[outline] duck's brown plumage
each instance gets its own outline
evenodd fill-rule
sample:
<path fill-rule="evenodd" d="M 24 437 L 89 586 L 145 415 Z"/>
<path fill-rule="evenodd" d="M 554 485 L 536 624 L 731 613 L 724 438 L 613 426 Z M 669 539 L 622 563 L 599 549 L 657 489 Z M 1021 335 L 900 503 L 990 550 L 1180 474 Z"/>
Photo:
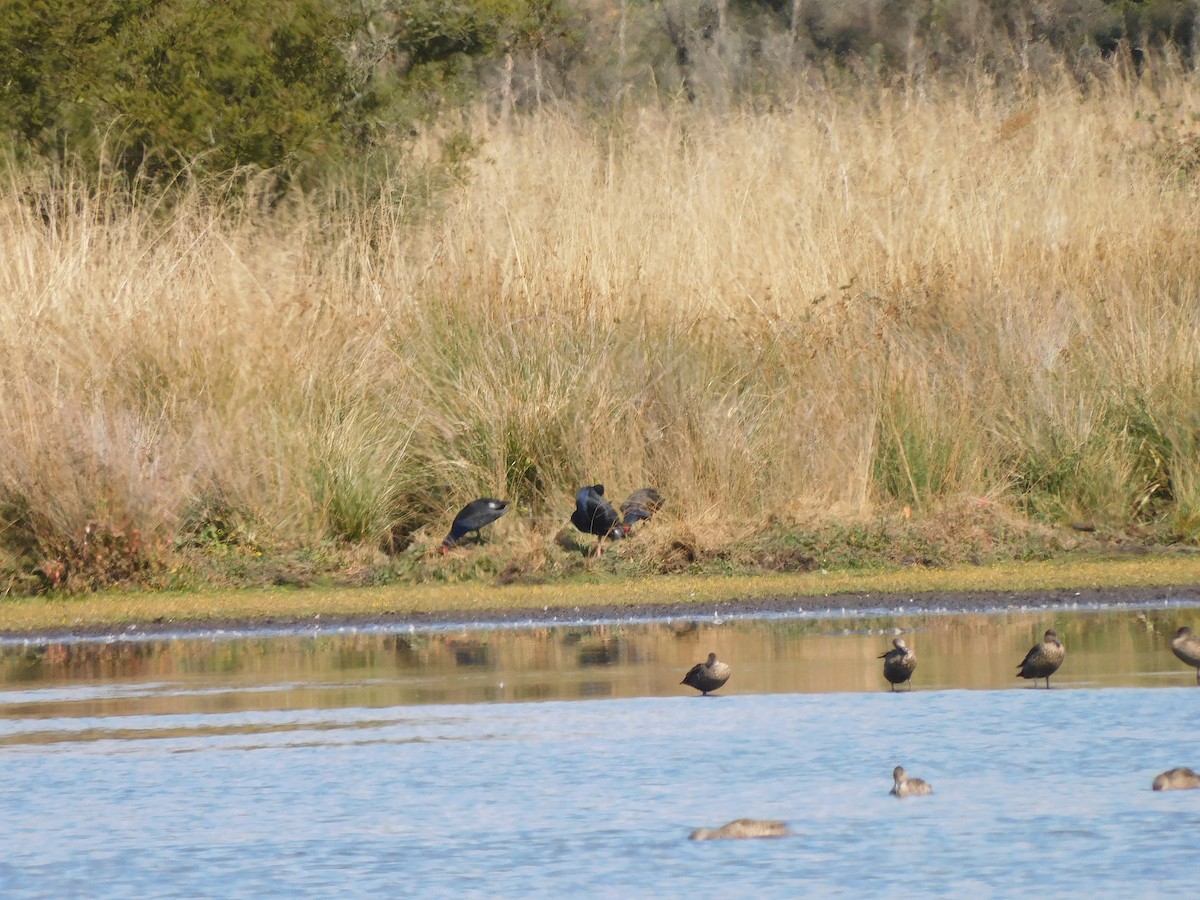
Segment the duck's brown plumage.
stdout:
<path fill-rule="evenodd" d="M 1046 678 L 1046 688 L 1049 688 L 1049 679 L 1060 667 L 1065 657 L 1065 647 L 1058 641 L 1056 633 L 1052 630 L 1047 630 L 1042 642 L 1032 647 L 1022 662 L 1018 666 L 1018 677 L 1029 679 Z"/>
<path fill-rule="evenodd" d="M 731 671 L 730 666 L 719 661 L 715 653 L 710 653 L 706 662 L 698 664 L 688 671 L 681 683 L 692 687 L 700 691 L 704 695 L 716 690 L 724 685 L 730 677 Z"/>
<path fill-rule="evenodd" d="M 893 692 L 896 685 L 909 681 L 915 669 L 917 660 L 915 654 L 908 648 L 902 639 L 896 638 L 893 642 L 893 649 L 877 658 L 884 659 L 883 670 L 884 678 L 891 683 Z"/>
<path fill-rule="evenodd" d="M 698 828 L 689 835 L 689 840 L 738 839 L 765 838 L 782 837 L 790 834 L 784 822 L 775 820 L 760 820 L 743 818 L 731 822 L 716 829 Z"/>
<path fill-rule="evenodd" d="M 1186 664 L 1197 669 L 1197 683 L 1200 684 L 1200 640 L 1193 633 L 1190 628 L 1185 626 L 1180 628 L 1171 642 L 1171 647 L 1174 655 Z"/>
<path fill-rule="evenodd" d="M 1200 777 L 1190 768 L 1182 767 L 1168 770 L 1155 777 L 1152 787 L 1154 791 L 1189 789 L 1200 787 Z"/>
<path fill-rule="evenodd" d="M 893 772 L 894 784 L 890 794 L 900 798 L 911 796 L 917 796 L 928 795 L 932 793 L 932 788 L 930 784 L 919 778 L 909 778 L 902 766 L 896 766 Z"/>

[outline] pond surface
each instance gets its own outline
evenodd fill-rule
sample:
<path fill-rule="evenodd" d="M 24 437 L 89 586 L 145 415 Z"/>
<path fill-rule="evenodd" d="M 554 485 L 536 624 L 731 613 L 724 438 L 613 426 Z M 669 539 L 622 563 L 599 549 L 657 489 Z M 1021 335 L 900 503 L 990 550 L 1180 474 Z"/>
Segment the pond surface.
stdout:
<path fill-rule="evenodd" d="M 1166 608 L 872 618 L 651 623 L 509 629 L 31 644 L 12 641 L 0 648 L 0 895 L 9 896 L 451 895 L 669 897 L 716 891 L 737 896 L 910 893 L 929 895 L 1090 894 L 1195 895 L 1194 836 L 1200 824 L 1200 791 L 1152 793 L 1153 775 L 1177 765 L 1200 769 L 1200 688 L 1166 643 L 1178 624 L 1200 625 L 1200 609 Z M 1047 627 L 1057 628 L 1069 655 L 1050 692 L 1010 678 L 1019 659 Z M 689 831 L 746 816 L 785 819 L 794 836 L 764 841 L 689 842 Z M 913 692 L 888 694 L 878 660 L 899 628 L 919 657 Z M 703 699 L 677 681 L 711 649 L 734 665 L 734 676 L 718 695 Z M 887 795 L 896 764 L 934 784 L 934 796 L 897 800 Z"/>

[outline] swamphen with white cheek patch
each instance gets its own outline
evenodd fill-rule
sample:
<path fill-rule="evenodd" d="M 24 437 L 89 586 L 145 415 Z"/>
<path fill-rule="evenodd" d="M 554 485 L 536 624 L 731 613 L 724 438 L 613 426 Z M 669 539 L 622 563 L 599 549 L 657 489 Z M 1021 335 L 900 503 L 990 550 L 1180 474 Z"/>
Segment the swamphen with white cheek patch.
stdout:
<path fill-rule="evenodd" d="M 452 524 L 450 532 L 442 542 L 442 552 L 445 553 L 467 535 L 473 532 L 481 540 L 480 529 L 492 523 L 507 512 L 509 502 L 490 498 L 480 498 L 469 503 L 459 511 Z"/>

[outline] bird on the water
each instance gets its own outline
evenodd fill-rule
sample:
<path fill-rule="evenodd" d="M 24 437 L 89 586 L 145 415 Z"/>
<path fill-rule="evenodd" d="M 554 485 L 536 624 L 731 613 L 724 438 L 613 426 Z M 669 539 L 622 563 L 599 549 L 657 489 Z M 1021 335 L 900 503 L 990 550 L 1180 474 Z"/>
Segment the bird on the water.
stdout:
<path fill-rule="evenodd" d="M 728 823 L 716 829 L 698 828 L 689 835 L 689 840 L 740 839 L 784 837 L 790 834 L 784 822 L 775 820 L 761 820 L 742 818 Z"/>
<path fill-rule="evenodd" d="M 1046 631 L 1042 642 L 1033 646 L 1018 667 L 1017 677 L 1036 680 L 1042 678 L 1046 678 L 1046 687 L 1049 688 L 1049 679 L 1060 667 L 1065 657 L 1065 650 L 1062 644 L 1058 641 L 1056 633 L 1052 629 Z"/>
<path fill-rule="evenodd" d="M 1190 768 L 1182 767 L 1168 770 L 1155 777 L 1152 787 L 1154 791 L 1192 789 L 1200 787 L 1200 777 Z"/>
<path fill-rule="evenodd" d="M 572 524 L 581 532 L 597 536 L 596 556 L 600 554 L 605 537 L 614 540 L 625 537 L 629 530 L 622 524 L 618 511 L 604 498 L 604 484 L 597 484 L 580 488 L 576 495 L 576 507 L 571 517 Z"/>
<path fill-rule="evenodd" d="M 891 684 L 891 690 L 895 691 L 897 685 L 910 680 L 917 663 L 916 656 L 906 645 L 903 639 L 897 637 L 893 641 L 893 649 L 877 657 L 884 660 L 883 667 L 883 675 Z M 911 690 L 911 681 L 909 686 Z"/>
<path fill-rule="evenodd" d="M 477 540 L 482 541 L 480 530 L 505 514 L 509 505 L 508 501 L 499 500 L 491 498 L 481 498 L 470 502 L 459 511 L 453 521 L 450 531 L 442 542 L 442 552 L 444 553 L 454 546 L 468 534 L 474 533 Z"/>
<path fill-rule="evenodd" d="M 637 522 L 643 520 L 649 520 L 666 502 L 659 492 L 650 487 L 642 487 L 632 492 L 629 496 L 621 505 L 622 523 L 625 527 L 626 531 Z"/>
<path fill-rule="evenodd" d="M 897 765 L 893 771 L 894 785 L 890 793 L 899 798 L 932 794 L 932 786 L 922 779 L 908 777 L 903 767 Z"/>
<path fill-rule="evenodd" d="M 681 683 L 701 691 L 702 695 L 707 695 L 723 686 L 728 680 L 731 674 L 731 667 L 727 664 L 719 661 L 715 653 L 710 653 L 706 662 L 697 664 L 686 673 Z"/>
<path fill-rule="evenodd" d="M 1177 633 L 1171 641 L 1171 647 L 1174 655 L 1186 664 L 1197 668 L 1197 683 L 1200 684 L 1200 640 L 1195 636 L 1190 628 L 1185 626 L 1178 629 Z"/>

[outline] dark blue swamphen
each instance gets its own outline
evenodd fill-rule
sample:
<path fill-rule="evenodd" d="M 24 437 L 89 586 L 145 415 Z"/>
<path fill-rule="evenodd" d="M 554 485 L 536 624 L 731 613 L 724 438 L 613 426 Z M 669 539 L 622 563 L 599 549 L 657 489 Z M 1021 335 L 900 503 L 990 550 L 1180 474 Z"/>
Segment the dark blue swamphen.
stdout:
<path fill-rule="evenodd" d="M 469 534 L 473 532 L 478 540 L 482 540 L 480 530 L 505 514 L 509 505 L 508 501 L 499 500 L 491 498 L 481 498 L 470 502 L 459 511 L 452 524 L 450 531 L 441 544 L 443 554 Z"/>
<path fill-rule="evenodd" d="M 614 540 L 625 537 L 628 530 L 622 523 L 619 513 L 604 497 L 604 486 L 600 484 L 582 487 L 576 494 L 576 507 L 571 517 L 572 524 L 581 532 L 598 536 L 596 555 L 600 554 L 603 540 L 607 537 Z"/>

